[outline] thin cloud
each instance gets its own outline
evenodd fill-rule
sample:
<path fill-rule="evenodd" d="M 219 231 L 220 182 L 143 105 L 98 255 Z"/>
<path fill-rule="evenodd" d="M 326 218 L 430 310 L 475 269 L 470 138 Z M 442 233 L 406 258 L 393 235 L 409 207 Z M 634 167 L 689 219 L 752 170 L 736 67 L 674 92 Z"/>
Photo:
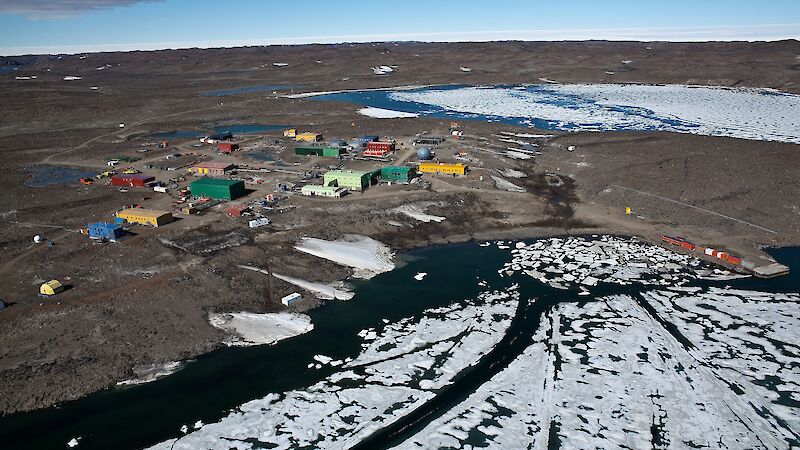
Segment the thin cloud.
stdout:
<path fill-rule="evenodd" d="M 35 19 L 57 19 L 74 17 L 83 13 L 125 6 L 129 6 L 134 4 L 152 2 L 161 0 L 2 0 L 0 3 L 0 14 L 10 14 L 23 15 Z"/>

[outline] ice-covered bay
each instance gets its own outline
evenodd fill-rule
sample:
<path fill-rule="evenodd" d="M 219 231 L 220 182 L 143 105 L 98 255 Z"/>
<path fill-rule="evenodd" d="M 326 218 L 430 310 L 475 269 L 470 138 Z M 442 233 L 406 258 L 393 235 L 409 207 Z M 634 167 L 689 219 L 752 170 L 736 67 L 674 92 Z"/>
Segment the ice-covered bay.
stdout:
<path fill-rule="evenodd" d="M 794 307 L 800 296 L 713 288 L 705 292 L 685 293 L 654 291 L 644 294 L 645 300 L 656 305 L 662 319 L 676 318 L 677 332 L 689 338 L 694 347 L 684 343 L 630 295 L 612 295 L 584 305 L 565 303 L 552 308 L 533 337 L 533 343 L 504 370 L 492 378 L 464 401 L 431 423 L 397 448 L 548 448 L 551 424 L 555 424 L 562 448 L 788 448 L 797 440 L 798 414 L 795 401 L 778 402 L 779 394 L 790 397 L 797 391 L 799 354 L 796 343 L 800 316 Z M 773 375 L 780 380 L 774 383 L 763 383 Z"/>
<path fill-rule="evenodd" d="M 574 131 L 621 130 L 656 130 L 750 139 L 800 143 L 800 96 L 767 89 L 715 87 L 710 86 L 615 84 L 542 84 L 519 88 L 498 86 L 462 87 L 451 89 L 430 88 L 413 91 L 399 91 L 390 93 L 388 99 L 395 101 L 422 104 L 422 109 L 433 106 L 449 112 L 498 118 L 517 118 L 520 123 L 549 129 Z"/>
<path fill-rule="evenodd" d="M 361 353 L 346 364 L 336 361 L 337 371 L 326 379 L 306 389 L 271 395 L 244 404 L 216 423 L 205 425 L 185 436 L 155 445 L 154 449 L 183 449 L 320 448 L 346 448 L 418 407 L 435 395 L 435 390 L 446 385 L 459 373 L 489 352 L 504 335 L 514 314 L 520 296 L 513 288 L 503 292 L 484 292 L 479 298 L 425 311 L 420 315 L 389 324 L 380 330 L 367 329 L 358 334 L 363 340 Z M 333 360 L 318 354 L 314 360 L 335 366 Z"/>

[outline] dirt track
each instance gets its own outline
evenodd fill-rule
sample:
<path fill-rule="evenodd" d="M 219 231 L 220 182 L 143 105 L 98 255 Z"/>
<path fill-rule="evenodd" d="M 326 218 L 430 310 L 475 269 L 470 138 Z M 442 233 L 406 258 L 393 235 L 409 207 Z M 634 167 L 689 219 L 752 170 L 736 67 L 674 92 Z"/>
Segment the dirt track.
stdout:
<path fill-rule="evenodd" d="M 253 233 L 243 220 L 227 217 L 220 208 L 158 229 L 136 228 L 137 235 L 117 244 L 95 244 L 76 231 L 128 204 L 171 209 L 170 198 L 134 188 L 124 192 L 98 183 L 88 187 L 76 184 L 35 188 L 25 186 L 30 164 L 55 163 L 100 169 L 108 156 L 140 156 L 145 133 L 195 129 L 221 123 L 287 124 L 343 137 L 374 133 L 406 141 L 419 132 L 446 133 L 449 123 L 433 119 L 378 120 L 356 115 L 354 105 L 285 98 L 269 93 L 221 97 L 200 97 L 201 91 L 259 84 L 299 84 L 302 90 L 350 89 L 411 84 L 539 82 L 540 77 L 557 81 L 683 83 L 764 86 L 800 93 L 800 70 L 796 63 L 800 42 L 746 44 L 582 43 L 402 44 L 289 47 L 120 53 L 49 59 L 43 56 L 14 75 L 37 74 L 38 81 L 27 83 L 0 76 L 0 114 L 1 226 L 0 296 L 13 305 L 0 312 L 0 411 L 5 413 L 42 407 L 78 397 L 135 376 L 134 368 L 192 357 L 220 346 L 222 334 L 207 324 L 208 311 L 269 311 L 282 308 L 276 300 L 297 288 L 274 279 L 271 292 L 262 274 L 237 269 L 237 264 L 280 267 L 283 274 L 320 282 L 347 278 L 347 269 L 292 250 L 296 238 L 305 235 L 333 239 L 349 232 L 368 235 L 399 249 L 468 239 L 602 231 L 657 237 L 660 233 L 675 234 L 759 260 L 763 256 L 758 246 L 800 244 L 800 189 L 796 145 L 666 133 L 567 133 L 541 143 L 542 155 L 534 162 L 508 160 L 480 150 L 485 143 L 477 139 L 510 129 L 504 125 L 462 121 L 466 138 L 438 150 L 445 160 L 464 149 L 474 170 L 467 178 L 424 177 L 425 184 L 381 186 L 337 200 L 290 197 L 283 213 L 269 213 L 274 225 Z M 253 143 L 301 171 L 324 169 L 330 161 L 294 157 L 277 131 Z M 497 190 L 489 177 L 504 169 L 520 170 L 528 177 L 510 180 L 528 189 L 524 194 Z M 428 213 L 447 217 L 443 223 L 422 223 L 389 211 L 403 204 L 426 205 Z M 67 279 L 72 288 L 51 301 L 36 298 L 38 282 L 51 278 Z M 249 184 L 255 197 L 274 191 L 275 182 L 297 181 L 297 176 L 273 171 L 263 184 Z M 193 149 L 188 139 L 175 141 L 178 151 L 258 165 L 244 156 L 221 157 L 205 149 Z M 387 76 L 374 76 L 370 66 L 396 64 L 399 70 Z M 655 195 L 742 220 L 738 222 L 660 199 Z M 52 248 L 31 243 L 34 234 L 44 234 L 56 243 Z M 161 160 L 171 151 L 149 149 L 147 160 Z M 557 173 L 565 184 L 553 188 L 546 173 Z M 163 180 L 176 176 L 176 171 L 149 171 Z M 376 164 L 354 160 L 348 168 L 372 168 Z M 81 81 L 62 81 L 66 75 L 83 76 Z M 285 69 L 271 66 L 276 61 L 289 63 Z M 624 216 L 625 206 L 633 207 L 634 216 Z M 112 64 L 110 69 L 95 71 L 100 64 Z M 319 304 L 309 300 L 301 309 Z M 635 61 L 622 68 L 620 60 Z"/>

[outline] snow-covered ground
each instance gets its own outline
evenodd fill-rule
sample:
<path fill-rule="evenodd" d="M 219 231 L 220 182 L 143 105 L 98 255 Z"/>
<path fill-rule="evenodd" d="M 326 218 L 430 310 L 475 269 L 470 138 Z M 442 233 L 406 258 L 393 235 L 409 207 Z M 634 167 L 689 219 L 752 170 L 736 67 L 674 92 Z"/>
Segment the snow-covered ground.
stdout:
<path fill-rule="evenodd" d="M 498 189 L 499 189 L 511 192 L 526 192 L 526 189 L 511 182 L 501 177 L 495 176 L 490 176 L 495 183 Z"/>
<path fill-rule="evenodd" d="M 357 110 L 358 113 L 369 117 L 385 119 L 388 118 L 410 118 L 417 117 L 420 115 L 416 113 L 411 113 L 380 108 L 374 107 L 367 107 Z"/>
<path fill-rule="evenodd" d="M 381 330 L 363 330 L 359 335 L 364 340 L 362 353 L 326 379 L 306 389 L 271 395 L 244 404 L 217 423 L 204 425 L 200 429 L 180 438 L 162 442 L 153 449 L 249 449 L 266 446 L 270 448 L 346 448 L 411 411 L 435 395 L 435 390 L 449 383 L 456 374 L 473 364 L 502 338 L 513 317 L 519 297 L 514 288 L 506 292 L 486 292 L 477 299 L 429 310 L 418 316 L 387 325 Z M 334 363 L 327 357 L 317 354 L 316 361 L 327 364 Z"/>
<path fill-rule="evenodd" d="M 161 378 L 165 377 L 174 373 L 181 369 L 186 364 L 184 362 L 173 361 L 161 364 L 155 364 L 147 366 L 135 368 L 134 371 L 136 375 L 136 378 L 121 381 L 116 383 L 117 386 L 121 386 L 136 385 L 151 382 Z"/>
<path fill-rule="evenodd" d="M 76 76 L 66 76 L 62 79 L 66 81 L 70 81 L 81 80 L 82 78 L 83 77 Z"/>
<path fill-rule="evenodd" d="M 348 235 L 342 240 L 331 241 L 307 237 L 302 239 L 295 247 L 297 250 L 353 268 L 355 277 L 362 278 L 369 278 L 377 274 L 394 270 L 393 255 L 387 246 L 371 238 L 358 235 Z"/>
<path fill-rule="evenodd" d="M 279 274 L 273 274 L 274 277 L 282 280 L 311 292 L 319 299 L 328 300 L 336 299 L 341 300 L 349 300 L 353 298 L 355 294 L 352 292 L 341 289 L 339 289 L 327 284 L 317 282 L 313 282 Z"/>
<path fill-rule="evenodd" d="M 427 214 L 424 209 L 431 205 L 426 204 L 422 205 L 414 204 L 409 204 L 405 205 L 402 205 L 389 211 L 405 215 L 419 221 L 427 223 L 430 222 L 443 222 L 447 217 Z"/>
<path fill-rule="evenodd" d="M 313 293 L 318 299 L 329 300 L 335 299 L 342 300 L 351 300 L 355 294 L 347 290 L 338 288 L 331 285 L 318 282 L 313 282 L 275 273 L 271 273 L 274 277 L 304 289 Z M 271 274 L 266 270 L 258 267 L 246 265 L 240 265 L 239 267 L 269 275 Z"/>
<path fill-rule="evenodd" d="M 710 87 L 678 85 L 586 84 L 547 84 L 529 87 L 525 90 L 502 87 L 466 87 L 454 89 L 433 89 L 390 93 L 390 99 L 436 106 L 450 111 L 498 117 L 545 120 L 555 129 L 564 130 L 658 130 L 759 140 L 767 140 L 800 143 L 800 96 L 767 89 Z"/>
<path fill-rule="evenodd" d="M 286 312 L 261 314 L 246 312 L 238 312 L 236 313 L 209 313 L 209 323 L 213 326 L 224 331 L 229 334 L 225 344 L 233 346 L 245 346 L 270 344 L 311 331 L 313 327 L 310 317 L 306 315 Z"/>

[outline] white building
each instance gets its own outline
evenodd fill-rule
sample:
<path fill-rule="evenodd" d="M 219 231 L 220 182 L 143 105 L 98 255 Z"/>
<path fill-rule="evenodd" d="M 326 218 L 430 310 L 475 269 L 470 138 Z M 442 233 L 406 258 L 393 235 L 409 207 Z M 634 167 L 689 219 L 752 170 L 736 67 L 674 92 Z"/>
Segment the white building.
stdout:
<path fill-rule="evenodd" d="M 286 296 L 281 299 L 281 303 L 287 306 L 289 306 L 303 299 L 300 293 L 295 292 Z"/>

